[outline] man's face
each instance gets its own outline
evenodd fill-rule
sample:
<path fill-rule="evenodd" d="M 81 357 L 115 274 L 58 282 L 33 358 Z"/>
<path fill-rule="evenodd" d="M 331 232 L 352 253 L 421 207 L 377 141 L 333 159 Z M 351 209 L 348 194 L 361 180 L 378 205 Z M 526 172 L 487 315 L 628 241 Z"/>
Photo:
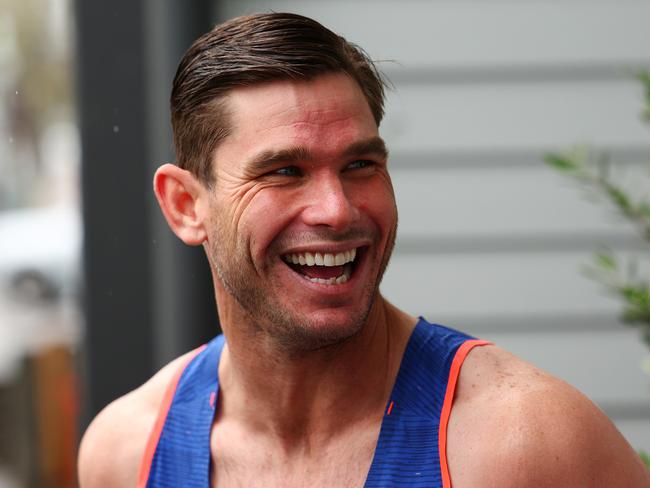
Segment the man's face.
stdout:
<path fill-rule="evenodd" d="M 327 74 L 310 81 L 280 81 L 235 89 L 229 94 L 227 104 L 231 114 L 232 132 L 219 146 L 214 157 L 214 184 L 211 189 L 206 248 L 211 263 L 226 293 L 219 297 L 222 311 L 232 306 L 244 311 L 253 326 L 272 337 L 279 345 L 298 350 L 310 350 L 345 340 L 361 330 L 377 294 L 380 280 L 391 253 L 396 231 L 397 215 L 392 185 L 386 166 L 386 152 L 367 102 L 357 83 L 344 74 Z"/>

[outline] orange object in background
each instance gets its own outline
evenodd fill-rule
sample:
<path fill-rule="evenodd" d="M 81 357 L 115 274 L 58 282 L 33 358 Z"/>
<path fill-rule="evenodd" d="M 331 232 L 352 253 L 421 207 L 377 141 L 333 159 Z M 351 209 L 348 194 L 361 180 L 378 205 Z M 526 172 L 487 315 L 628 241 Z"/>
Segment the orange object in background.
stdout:
<path fill-rule="evenodd" d="M 79 395 L 75 361 L 72 351 L 67 346 L 54 346 L 37 353 L 32 360 L 32 376 L 34 388 L 34 400 L 33 411 L 36 418 L 37 435 L 36 440 L 39 461 L 37 477 L 40 481 L 39 486 L 46 488 L 71 488 L 77 486 L 76 475 L 76 457 L 78 434 Z"/>

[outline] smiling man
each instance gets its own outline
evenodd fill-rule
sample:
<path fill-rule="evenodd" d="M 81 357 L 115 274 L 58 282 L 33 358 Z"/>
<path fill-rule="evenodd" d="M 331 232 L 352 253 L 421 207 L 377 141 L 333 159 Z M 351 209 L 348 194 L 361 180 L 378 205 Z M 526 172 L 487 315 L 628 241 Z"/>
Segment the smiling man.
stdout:
<path fill-rule="evenodd" d="M 379 285 L 394 244 L 398 215 L 387 165 L 387 150 L 378 130 L 383 114 L 383 84 L 374 66 L 359 49 L 312 20 L 292 14 L 262 14 L 230 20 L 198 39 L 180 62 L 172 94 L 172 118 L 178 165 L 165 164 L 156 171 L 154 188 L 168 225 L 187 245 L 203 245 L 212 271 L 216 298 L 224 334 L 166 366 L 143 386 L 108 406 L 89 427 L 81 445 L 79 473 L 82 487 L 451 487 L 650 487 L 650 477 L 634 452 L 610 422 L 596 407 L 571 387 L 493 345 L 398 310 L 380 296 Z"/>

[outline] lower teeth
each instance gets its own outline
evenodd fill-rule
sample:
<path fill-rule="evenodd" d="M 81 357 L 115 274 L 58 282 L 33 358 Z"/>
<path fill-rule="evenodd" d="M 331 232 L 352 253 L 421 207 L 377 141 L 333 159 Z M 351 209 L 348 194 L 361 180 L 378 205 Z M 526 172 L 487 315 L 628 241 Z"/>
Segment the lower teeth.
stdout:
<path fill-rule="evenodd" d="M 325 284 L 329 285 L 340 284 L 347 282 L 349 278 L 348 272 L 344 272 L 341 276 L 333 278 L 327 279 L 317 278 L 313 278 L 305 277 L 310 281 L 314 283 Z"/>

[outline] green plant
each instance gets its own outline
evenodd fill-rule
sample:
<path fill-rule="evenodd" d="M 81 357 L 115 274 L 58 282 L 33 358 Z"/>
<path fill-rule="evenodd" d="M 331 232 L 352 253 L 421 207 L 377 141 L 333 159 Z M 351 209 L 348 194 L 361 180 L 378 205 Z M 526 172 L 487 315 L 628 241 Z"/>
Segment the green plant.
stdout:
<path fill-rule="evenodd" d="M 592 193 L 605 198 L 613 205 L 621 216 L 633 224 L 650 249 L 650 202 L 647 195 L 634 196 L 629 188 L 618 182 L 612 174 L 613 164 L 608 155 L 585 147 L 579 147 L 563 153 L 552 153 L 545 155 L 544 159 L 547 164 L 558 171 L 572 177 L 588 188 Z M 604 248 L 594 253 L 592 263 L 584 270 L 588 276 L 602 283 L 622 299 L 623 304 L 622 321 L 640 328 L 644 342 L 650 348 L 650 271 L 641 272 L 636 258 L 629 256 L 621 257 L 609 249 Z M 638 77 L 645 89 L 645 102 L 643 118 L 650 123 L 650 71 L 641 73 Z M 646 189 L 650 187 L 650 160 L 648 168 Z"/>
<path fill-rule="evenodd" d="M 644 450 L 640 450 L 639 453 L 640 456 L 642 461 L 645 465 L 647 467 L 650 469 L 650 455 L 647 454 Z"/>
<path fill-rule="evenodd" d="M 544 156 L 545 162 L 558 171 L 574 178 L 596 194 L 605 197 L 616 209 L 621 216 L 633 224 L 644 241 L 650 246 L 650 203 L 647 196 L 635 197 L 631 191 L 612 177 L 612 162 L 607 154 L 592 151 L 582 146 L 563 153 L 551 153 Z M 588 276 L 602 283 L 620 297 L 623 303 L 621 318 L 624 323 L 639 327 L 645 344 L 650 348 L 650 271 L 646 270 L 645 274 L 639 271 L 638 263 L 635 258 L 628 256 L 621 258 L 610 249 L 604 248 L 593 253 L 593 262 L 584 269 Z M 637 75 L 644 87 L 645 102 L 642 114 L 644 120 L 650 123 L 650 70 Z M 644 464 L 650 469 L 650 455 L 641 449 L 639 455 Z M 646 176 L 648 183 L 645 188 L 650 188 L 650 160 Z"/>
<path fill-rule="evenodd" d="M 650 122 L 650 71 L 639 73 L 638 78 L 644 86 L 645 90 L 645 105 L 643 113 L 644 119 Z"/>

